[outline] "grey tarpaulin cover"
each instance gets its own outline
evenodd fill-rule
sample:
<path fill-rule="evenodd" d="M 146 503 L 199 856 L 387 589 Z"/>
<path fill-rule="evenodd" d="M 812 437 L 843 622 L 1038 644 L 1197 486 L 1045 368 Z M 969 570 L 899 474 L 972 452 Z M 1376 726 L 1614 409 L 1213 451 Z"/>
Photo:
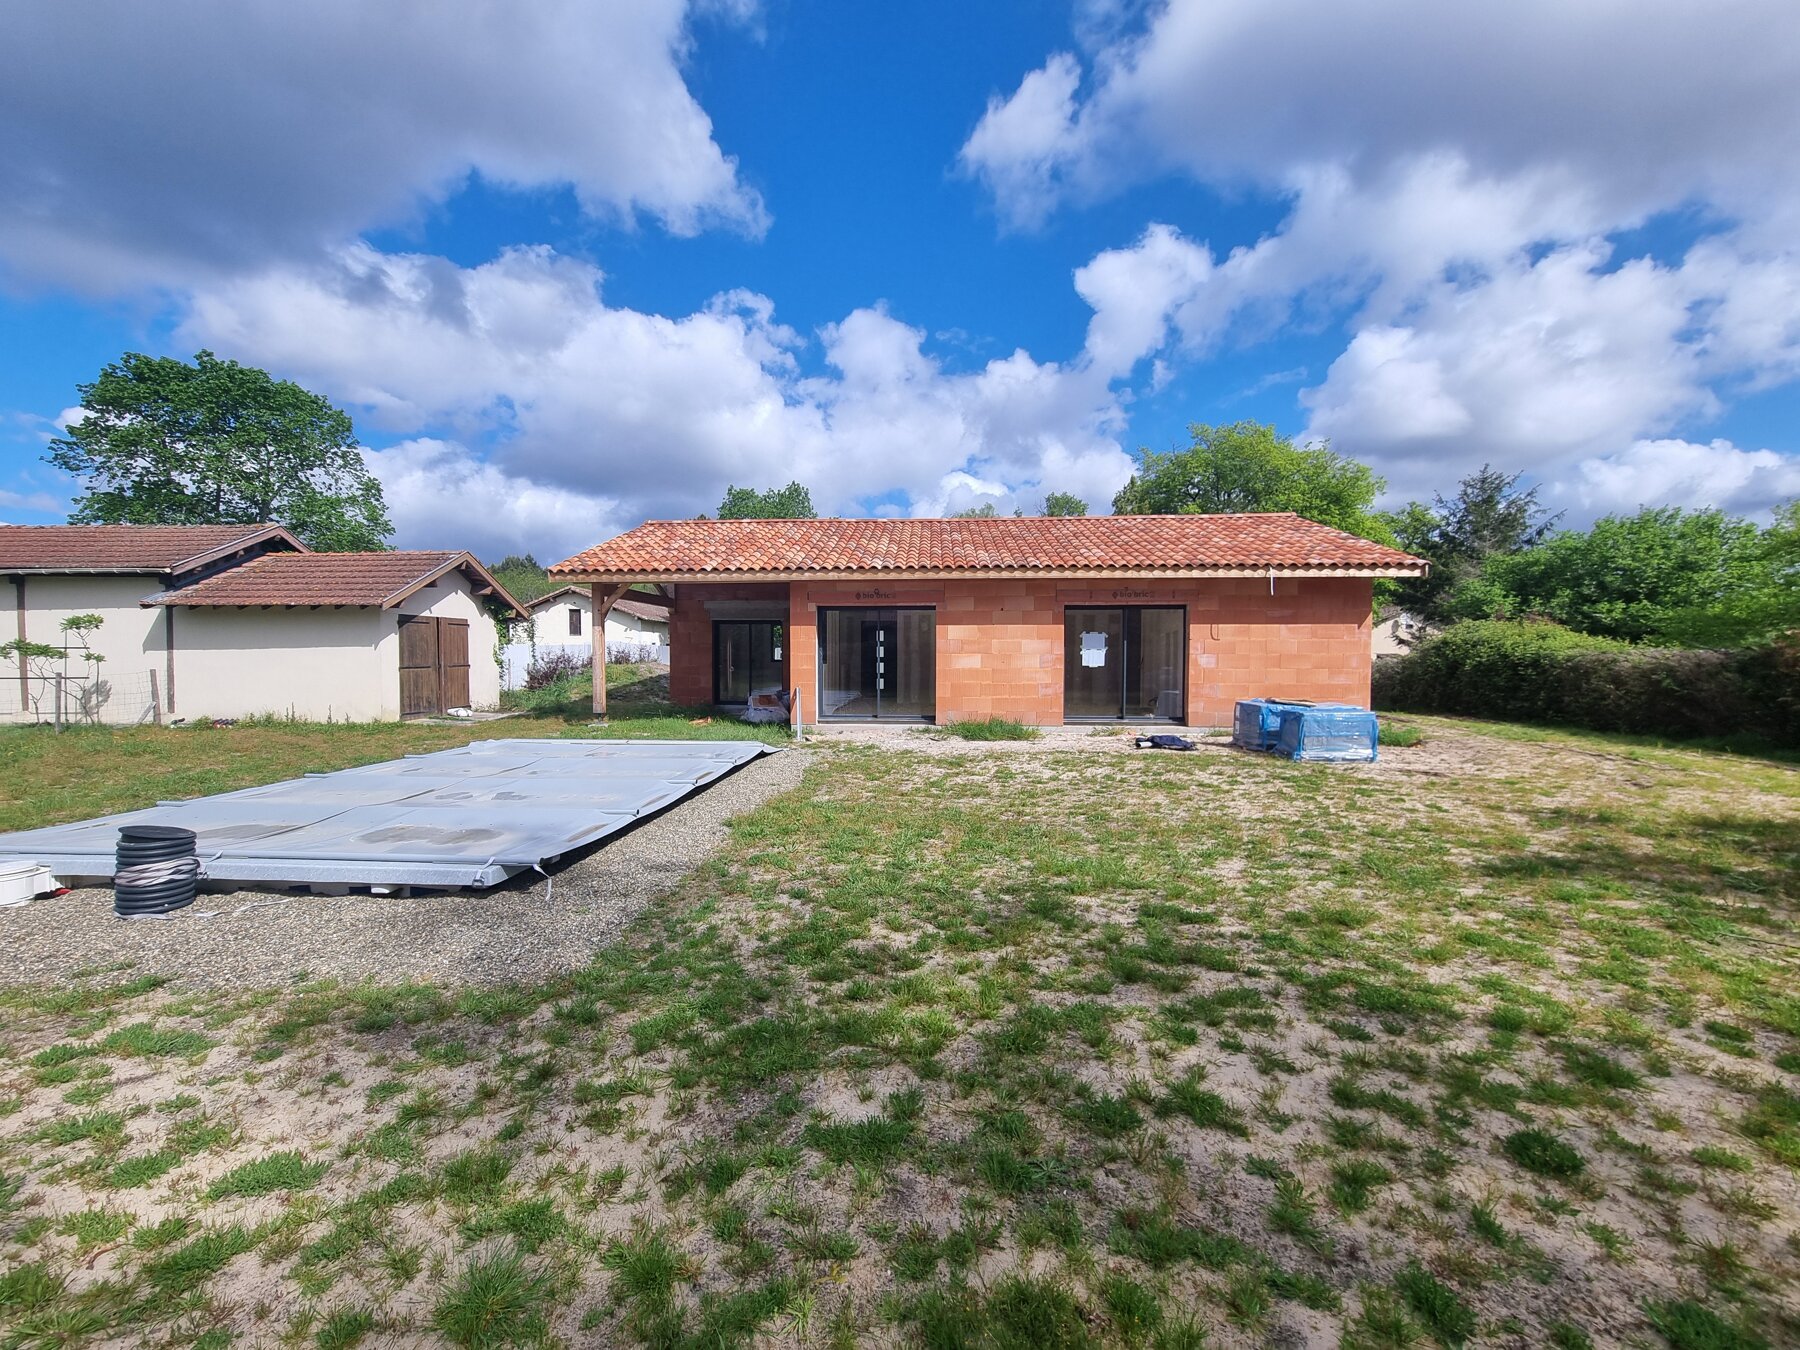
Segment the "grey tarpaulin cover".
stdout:
<path fill-rule="evenodd" d="M 0 836 L 0 858 L 16 857 L 42 863 L 64 884 L 112 878 L 119 826 L 131 824 L 173 825 L 193 829 L 206 877 L 212 881 L 270 884 L 488 886 L 588 845 L 674 803 L 773 748 L 753 741 L 508 740 L 476 741 L 463 747 L 21 833 Z"/>

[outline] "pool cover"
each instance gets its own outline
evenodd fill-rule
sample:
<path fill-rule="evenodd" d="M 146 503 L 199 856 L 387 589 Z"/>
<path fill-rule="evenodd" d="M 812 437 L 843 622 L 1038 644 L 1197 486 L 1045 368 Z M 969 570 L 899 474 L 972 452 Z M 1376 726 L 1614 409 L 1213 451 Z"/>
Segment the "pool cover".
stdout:
<path fill-rule="evenodd" d="M 0 857 L 32 860 L 46 867 L 65 885 L 111 881 L 119 827 L 130 824 L 178 825 L 195 831 L 205 881 L 269 885 L 486 887 L 590 845 L 676 802 L 774 748 L 752 741 L 611 741 L 514 739 L 477 741 L 463 747 L 15 834 L 0 835 Z"/>

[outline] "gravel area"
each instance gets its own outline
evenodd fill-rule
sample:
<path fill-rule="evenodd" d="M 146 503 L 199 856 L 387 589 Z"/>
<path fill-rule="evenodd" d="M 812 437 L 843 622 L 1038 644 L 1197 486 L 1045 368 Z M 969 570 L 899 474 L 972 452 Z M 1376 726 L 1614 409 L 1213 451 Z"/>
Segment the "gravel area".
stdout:
<path fill-rule="evenodd" d="M 671 891 L 685 875 L 726 843 L 728 821 L 799 785 L 808 754 L 804 749 L 763 756 L 637 828 L 555 869 L 550 886 L 539 876 L 522 877 L 486 892 L 442 892 L 408 896 L 279 894 L 247 891 L 205 894 L 170 921 L 121 922 L 113 915 L 111 889 L 83 889 L 16 908 L 0 908 L 0 966 L 9 982 L 49 982 L 97 967 L 128 965 L 134 973 L 168 974 L 185 985 L 264 987 L 306 976 L 426 981 L 449 986 L 533 982 L 587 963 L 595 951 L 614 942 L 649 903 Z"/>
<path fill-rule="evenodd" d="M 1229 734 L 1212 727 L 1183 726 L 1163 723 L 1127 727 L 1115 725 L 1069 725 L 1040 727 L 1038 736 L 1028 740 L 970 741 L 924 725 L 858 724 L 807 726 L 806 739 L 824 744 L 855 744 L 941 755 L 1066 752 L 1070 751 L 1133 752 L 1135 737 L 1150 734 L 1178 734 L 1195 741 L 1222 747 L 1230 744 Z"/>

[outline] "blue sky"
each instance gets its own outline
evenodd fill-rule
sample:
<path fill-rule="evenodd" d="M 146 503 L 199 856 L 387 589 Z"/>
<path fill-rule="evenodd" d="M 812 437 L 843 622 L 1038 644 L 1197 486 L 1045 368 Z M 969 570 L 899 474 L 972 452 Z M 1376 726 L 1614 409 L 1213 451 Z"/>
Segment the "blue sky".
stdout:
<path fill-rule="evenodd" d="M 0 22 L 0 516 L 58 520 L 73 489 L 39 459 L 81 383 L 126 349 L 188 355 L 201 346 L 307 383 L 352 412 L 394 509 L 399 544 L 560 555 L 646 517 L 709 510 L 728 483 L 809 482 L 823 510 L 928 514 L 986 503 L 1034 510 L 1047 491 L 1072 490 L 1104 510 L 1138 447 L 1169 448 L 1192 422 L 1255 418 L 1372 462 L 1398 500 L 1444 490 L 1485 461 L 1526 472 L 1574 520 L 1660 501 L 1761 513 L 1799 492 L 1800 258 L 1800 41 L 1780 4 L 1742 0 L 1712 6 L 1526 3 L 1480 16 L 1425 5 L 1044 3 L 885 6 L 656 0 L 622 8 L 552 0 L 526 6 L 197 5 L 188 32 L 117 0 L 97 19 L 53 7 Z"/>

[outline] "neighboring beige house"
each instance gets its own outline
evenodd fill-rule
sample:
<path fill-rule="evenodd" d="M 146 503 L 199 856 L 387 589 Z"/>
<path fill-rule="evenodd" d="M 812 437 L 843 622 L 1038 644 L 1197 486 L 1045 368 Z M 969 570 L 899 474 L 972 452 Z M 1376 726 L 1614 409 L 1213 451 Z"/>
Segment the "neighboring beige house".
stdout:
<path fill-rule="evenodd" d="M 0 526 L 0 576 L 12 584 L 16 620 L 7 636 L 73 650 L 68 662 L 18 661 L 0 685 L 0 717 L 12 721 L 49 720 L 60 697 L 65 718 L 115 723 L 270 715 L 308 720 L 370 721 L 497 704 L 499 695 L 497 611 L 524 616 L 524 611 L 471 555 L 460 551 L 314 554 L 280 526 Z M 103 623 L 86 638 L 103 661 L 89 664 L 60 623 L 73 614 L 100 614 Z"/>
<path fill-rule="evenodd" d="M 1432 630 L 1410 613 L 1391 611 L 1377 618 L 1371 627 L 1372 656 L 1377 660 L 1405 655 Z"/>
<path fill-rule="evenodd" d="M 566 586 L 529 601 L 533 624 L 532 638 L 539 649 L 564 645 L 590 645 L 592 641 L 592 612 L 591 587 Z M 647 593 L 638 593 L 615 602 L 606 622 L 606 639 L 609 644 L 642 647 L 659 647 L 666 656 L 669 639 L 669 603 L 654 599 Z"/>

